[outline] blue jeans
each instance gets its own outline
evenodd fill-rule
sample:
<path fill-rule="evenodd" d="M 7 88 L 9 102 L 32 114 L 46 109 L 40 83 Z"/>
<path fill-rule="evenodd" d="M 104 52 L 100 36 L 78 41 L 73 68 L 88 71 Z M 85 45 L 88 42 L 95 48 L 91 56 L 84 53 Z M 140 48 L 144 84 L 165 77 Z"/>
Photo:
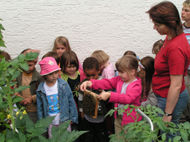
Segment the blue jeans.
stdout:
<path fill-rule="evenodd" d="M 189 95 L 187 89 L 185 89 L 179 96 L 178 102 L 177 103 L 174 109 L 172 116 L 172 122 L 176 124 L 179 123 L 179 120 L 183 112 L 186 108 L 188 103 Z M 157 95 L 155 96 L 157 96 L 158 104 L 157 104 L 159 108 L 163 110 L 164 112 L 165 110 L 166 102 L 166 98 L 161 97 Z"/>

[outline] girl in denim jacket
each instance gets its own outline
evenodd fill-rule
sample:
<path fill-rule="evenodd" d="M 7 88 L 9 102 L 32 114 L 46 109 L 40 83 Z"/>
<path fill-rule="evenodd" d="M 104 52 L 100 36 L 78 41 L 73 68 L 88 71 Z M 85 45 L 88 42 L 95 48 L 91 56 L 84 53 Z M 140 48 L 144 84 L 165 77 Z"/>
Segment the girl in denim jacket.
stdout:
<path fill-rule="evenodd" d="M 103 100 L 107 100 L 108 98 L 110 103 L 111 102 L 115 103 L 115 107 L 122 108 L 127 104 L 138 106 L 140 106 L 140 102 L 141 94 L 142 90 L 141 79 L 137 77 L 137 74 L 138 62 L 137 58 L 131 55 L 126 55 L 119 59 L 116 63 L 116 68 L 119 72 L 119 76 L 110 79 L 94 80 L 86 81 L 79 87 L 82 91 L 86 90 L 86 87 L 91 87 L 94 89 L 102 89 L 107 90 L 112 89 L 116 89 L 116 92 L 110 91 L 112 92 L 102 92 L 98 97 L 98 99 Z M 130 112 L 130 108 L 129 108 L 125 110 L 125 112 L 121 115 L 117 115 L 115 112 L 115 123 L 114 121 L 115 129 L 115 133 L 117 134 L 122 130 L 123 126 L 129 123 L 131 123 L 135 121 L 139 121 L 142 119 L 141 118 L 134 109 L 132 112 L 128 117 L 126 112 Z"/>
<path fill-rule="evenodd" d="M 40 75 L 42 75 L 43 76 L 45 81 L 41 83 L 38 87 L 37 92 L 37 107 L 38 119 L 40 119 L 44 118 L 48 116 L 53 116 L 55 117 L 53 121 L 50 125 L 48 129 L 48 133 L 49 137 L 53 137 L 51 135 L 51 130 L 53 126 L 57 126 L 61 123 L 65 121 L 70 120 L 74 123 L 78 123 L 78 115 L 76 107 L 71 90 L 68 84 L 63 80 L 59 78 L 58 77 L 58 73 L 60 69 L 55 60 L 53 57 L 45 57 L 39 62 L 41 69 Z"/>

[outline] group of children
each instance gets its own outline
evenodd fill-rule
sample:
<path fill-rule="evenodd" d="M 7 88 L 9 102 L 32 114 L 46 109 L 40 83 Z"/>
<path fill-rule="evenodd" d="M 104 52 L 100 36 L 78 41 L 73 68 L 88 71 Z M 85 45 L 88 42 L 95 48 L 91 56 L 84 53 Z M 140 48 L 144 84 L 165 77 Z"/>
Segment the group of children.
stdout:
<path fill-rule="evenodd" d="M 25 107 L 29 116 L 34 123 L 38 120 L 52 115 L 54 119 L 48 128 L 47 137 L 52 138 L 51 131 L 52 127 L 57 126 L 70 119 L 71 124 L 67 131 L 80 130 L 88 131 L 76 140 L 84 142 L 91 141 L 97 141 L 104 142 L 109 141 L 109 134 L 118 133 L 119 133 L 124 125 L 134 122 L 134 119 L 141 120 L 141 118 L 134 110 L 129 117 L 126 113 L 119 115 L 116 112 L 114 117 L 105 116 L 107 112 L 115 107 L 122 108 L 127 104 L 138 106 L 140 106 L 143 101 L 149 104 L 147 99 L 151 91 L 151 81 L 154 70 L 154 59 L 149 56 L 145 57 L 140 60 L 138 59 L 133 51 L 126 51 L 116 63 L 116 70 L 110 61 L 109 56 L 102 50 L 97 50 L 84 60 L 82 66 L 75 52 L 70 49 L 68 38 L 61 36 L 56 38 L 53 49 L 44 55 L 39 63 L 41 70 L 39 74 L 34 67 L 37 63 L 37 59 L 29 61 L 28 62 L 29 69 L 22 72 L 20 76 L 16 79 L 17 83 L 17 86 L 30 86 L 30 87 L 14 95 L 22 97 L 23 99 L 20 103 L 20 105 Z M 89 90 L 98 94 L 97 99 L 99 100 L 97 117 L 94 118 L 93 116 L 88 114 L 83 110 L 84 104 L 88 106 L 88 102 L 85 97 L 84 93 L 87 87 L 90 87 Z M 30 49 L 26 49 L 20 53 L 25 54 L 32 52 L 35 52 L 39 53 L 39 50 Z M 125 112 L 131 111 L 128 108 Z"/>
<path fill-rule="evenodd" d="M 127 115 L 127 112 L 130 112 L 130 108 L 126 109 L 124 113 L 120 115 L 116 111 L 114 117 L 104 117 L 110 108 L 111 109 L 115 107 L 119 108 L 123 108 L 126 104 L 138 106 L 142 105 L 144 106 L 148 104 L 155 105 L 157 104 L 157 100 L 151 88 L 152 78 L 154 71 L 154 58 L 147 56 L 141 59 L 138 59 L 135 52 L 131 51 L 126 51 L 122 57 L 115 63 L 116 70 L 109 60 L 109 56 L 102 50 L 97 50 L 92 53 L 91 56 L 86 58 L 81 64 L 75 52 L 71 50 L 68 39 L 66 37 L 60 36 L 55 39 L 54 45 L 53 49 L 44 55 L 39 63 L 41 70 L 39 74 L 34 67 L 37 63 L 37 60 L 27 61 L 29 68 L 26 72 L 24 69 L 22 73 L 16 80 L 18 86 L 29 86 L 31 87 L 14 95 L 22 97 L 23 99 L 20 103 L 20 105 L 24 106 L 29 116 L 34 123 L 38 120 L 52 115 L 55 118 L 48 128 L 48 137 L 52 138 L 51 131 L 52 127 L 57 126 L 66 121 L 71 119 L 71 124 L 67 131 L 78 130 L 84 130 L 89 131 L 75 141 L 88 142 L 86 141 L 103 142 L 109 141 L 108 135 L 114 133 L 118 134 L 121 130 L 123 126 L 133 122 L 141 120 L 141 115 L 140 117 L 134 109 L 130 115 Z M 84 92 L 89 89 L 97 94 L 97 99 L 99 100 L 98 109 L 98 114 L 96 118 L 84 112 L 83 108 L 85 99 Z M 190 0 L 185 0 L 182 12 L 182 19 L 185 21 L 184 26 L 184 30 L 186 33 L 188 38 L 190 34 Z M 153 44 L 152 54 L 157 54 L 164 43 L 164 40 L 159 40 Z M 26 54 L 30 52 L 40 52 L 37 50 L 31 49 L 27 49 L 20 53 L 22 54 Z M 10 61 L 10 56 L 3 54 L 6 52 L 1 52 L 0 54 L 6 57 Z"/>

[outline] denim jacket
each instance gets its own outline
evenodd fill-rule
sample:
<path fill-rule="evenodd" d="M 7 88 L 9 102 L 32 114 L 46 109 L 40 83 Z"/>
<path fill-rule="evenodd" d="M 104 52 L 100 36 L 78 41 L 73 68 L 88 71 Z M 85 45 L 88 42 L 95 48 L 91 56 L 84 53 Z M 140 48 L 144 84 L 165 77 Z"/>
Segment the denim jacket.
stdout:
<path fill-rule="evenodd" d="M 65 121 L 70 120 L 75 123 L 78 123 L 78 115 L 76 105 L 74 101 L 72 93 L 70 88 L 68 84 L 63 80 L 58 78 L 58 96 L 59 100 L 60 114 L 60 122 L 64 122 Z M 48 102 L 45 91 L 44 86 L 44 82 L 43 82 L 38 86 L 37 93 L 37 107 L 38 119 L 41 119 L 46 117 L 49 116 L 48 113 Z"/>

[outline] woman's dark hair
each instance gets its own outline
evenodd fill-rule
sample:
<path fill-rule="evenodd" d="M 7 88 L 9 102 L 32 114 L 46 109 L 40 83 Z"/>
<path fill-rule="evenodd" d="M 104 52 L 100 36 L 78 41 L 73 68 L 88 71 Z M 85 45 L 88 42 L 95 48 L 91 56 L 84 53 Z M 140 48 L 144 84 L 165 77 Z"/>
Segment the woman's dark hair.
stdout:
<path fill-rule="evenodd" d="M 154 58 L 150 57 L 151 56 L 147 56 L 143 58 L 140 60 L 140 61 L 144 68 L 145 74 L 145 84 L 143 84 L 147 87 L 145 89 L 144 87 L 142 93 L 146 93 L 144 95 L 147 97 L 151 88 L 150 88 L 152 81 L 152 77 L 154 73 Z"/>
<path fill-rule="evenodd" d="M 66 73 L 65 72 L 65 70 L 68 65 L 74 65 L 76 68 L 77 71 L 79 68 L 79 63 L 76 53 L 73 51 L 65 51 L 61 57 L 60 60 L 60 65 L 62 72 Z"/>
<path fill-rule="evenodd" d="M 182 23 L 181 22 L 180 18 L 179 13 L 176 7 L 173 3 L 168 1 L 164 1 L 164 2 L 159 3 L 151 8 L 147 12 L 152 20 L 157 23 L 166 25 L 168 27 L 172 30 L 174 31 L 175 35 L 176 36 L 182 33 L 183 33 Z"/>

